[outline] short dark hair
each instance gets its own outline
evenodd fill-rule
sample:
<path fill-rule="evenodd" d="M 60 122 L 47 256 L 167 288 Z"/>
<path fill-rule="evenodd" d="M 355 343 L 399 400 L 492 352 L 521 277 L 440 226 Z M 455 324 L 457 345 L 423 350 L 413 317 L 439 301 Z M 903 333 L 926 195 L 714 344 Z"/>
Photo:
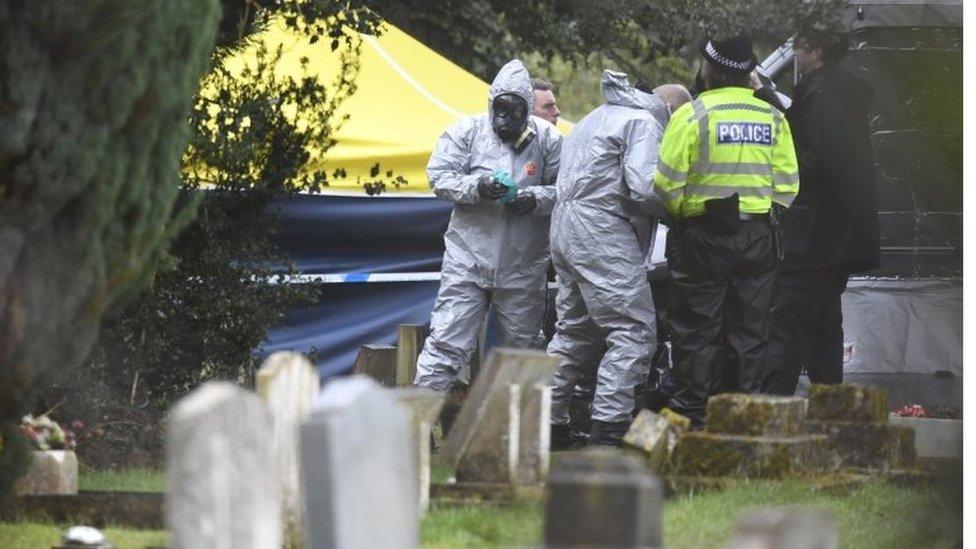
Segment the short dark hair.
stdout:
<path fill-rule="evenodd" d="M 708 67 L 708 81 L 711 89 L 726 87 L 742 87 L 751 88 L 751 77 L 749 72 L 734 72 L 721 70 L 707 62 L 707 60 L 703 60 L 702 65 Z"/>
<path fill-rule="evenodd" d="M 849 39 L 847 33 L 835 31 L 822 30 L 810 28 L 800 30 L 797 35 L 795 42 L 801 40 L 807 43 L 811 50 L 821 49 L 823 62 L 828 65 L 837 63 L 848 53 L 849 47 Z"/>
<path fill-rule="evenodd" d="M 536 78 L 532 80 L 532 86 L 533 90 L 546 91 L 554 91 L 554 87 L 552 83 L 548 81 L 541 79 Z"/>

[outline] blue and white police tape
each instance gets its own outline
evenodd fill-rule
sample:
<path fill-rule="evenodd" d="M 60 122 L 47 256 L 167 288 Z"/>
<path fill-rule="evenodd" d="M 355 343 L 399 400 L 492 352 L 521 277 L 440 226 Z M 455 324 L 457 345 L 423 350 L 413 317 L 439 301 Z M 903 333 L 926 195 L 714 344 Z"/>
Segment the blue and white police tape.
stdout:
<path fill-rule="evenodd" d="M 407 282 L 426 281 L 440 281 L 440 272 L 413 272 L 411 273 L 346 273 L 324 274 L 300 274 L 275 276 L 271 278 L 274 283 L 287 283 L 291 284 L 310 283 L 322 283 L 326 284 L 349 283 Z"/>

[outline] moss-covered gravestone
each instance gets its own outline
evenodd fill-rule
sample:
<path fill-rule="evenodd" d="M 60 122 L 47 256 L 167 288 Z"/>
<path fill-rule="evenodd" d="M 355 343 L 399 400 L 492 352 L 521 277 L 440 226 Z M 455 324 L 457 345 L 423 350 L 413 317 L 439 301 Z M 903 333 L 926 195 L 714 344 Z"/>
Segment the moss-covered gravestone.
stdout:
<path fill-rule="evenodd" d="M 664 472 L 669 457 L 681 435 L 690 428 L 691 420 L 665 407 L 659 414 L 645 408 L 636 416 L 622 441 L 628 446 L 637 449 L 646 455 L 648 467 L 656 473 Z"/>
<path fill-rule="evenodd" d="M 826 435 L 830 451 L 834 459 L 841 467 L 877 471 L 885 471 L 913 466 L 915 462 L 914 433 L 912 427 L 888 424 L 888 393 L 884 389 L 853 384 L 829 385 L 814 384 L 809 388 L 809 409 L 807 430 L 811 433 Z"/>
<path fill-rule="evenodd" d="M 761 395 L 723 394 L 712 397 L 707 405 L 707 430 L 687 433 L 681 436 L 671 456 L 669 472 L 675 475 L 693 477 L 779 478 L 814 475 L 822 472 L 828 467 L 827 436 L 806 433 L 803 428 L 807 403 L 803 398 Z"/>

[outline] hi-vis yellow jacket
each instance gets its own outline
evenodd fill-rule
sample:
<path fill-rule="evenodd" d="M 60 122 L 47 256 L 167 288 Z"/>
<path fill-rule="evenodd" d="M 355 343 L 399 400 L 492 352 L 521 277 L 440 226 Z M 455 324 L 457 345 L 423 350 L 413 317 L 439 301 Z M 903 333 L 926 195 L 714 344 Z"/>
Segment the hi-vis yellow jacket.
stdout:
<path fill-rule="evenodd" d="M 705 201 L 738 193 L 740 198 L 740 212 L 758 214 L 769 212 L 773 201 L 788 207 L 799 191 L 798 167 L 790 128 L 783 114 L 776 108 L 753 96 L 753 90 L 739 87 L 727 87 L 702 92 L 697 99 L 682 106 L 673 113 L 662 139 L 654 182 L 656 191 L 671 214 L 678 219 L 703 215 Z"/>

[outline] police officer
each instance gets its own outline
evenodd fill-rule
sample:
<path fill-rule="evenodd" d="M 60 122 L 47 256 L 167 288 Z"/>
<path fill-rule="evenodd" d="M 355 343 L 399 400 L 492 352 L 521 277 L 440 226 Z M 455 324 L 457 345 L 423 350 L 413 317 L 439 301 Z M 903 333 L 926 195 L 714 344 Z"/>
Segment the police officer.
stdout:
<path fill-rule="evenodd" d="M 702 428 L 707 397 L 717 391 L 724 375 L 734 380 L 733 390 L 749 393 L 759 391 L 769 331 L 769 312 L 775 284 L 777 257 L 775 220 L 770 216 L 773 203 L 788 207 L 799 190 L 797 162 L 789 126 L 780 110 L 753 96 L 749 76 L 756 64 L 750 39 L 742 34 L 722 41 L 707 41 L 701 48 L 704 91 L 693 101 L 674 112 L 663 138 L 655 178 L 655 189 L 676 221 L 667 243 L 668 266 L 674 283 L 670 314 L 677 388 L 668 407 L 691 418 L 694 428 Z"/>
<path fill-rule="evenodd" d="M 445 250 L 441 274 L 441 283 L 431 318 L 431 332 L 418 359 L 415 385 L 442 391 L 450 390 L 461 367 L 467 364 L 476 346 L 478 332 L 489 306 L 494 305 L 502 345 L 525 348 L 537 343 L 542 326 L 548 257 L 548 220 L 555 200 L 555 180 L 558 170 L 562 137 L 551 123 L 532 115 L 533 94 L 530 76 L 521 62 L 514 59 L 502 67 L 491 85 L 487 113 L 458 120 L 442 134 L 427 165 L 427 174 L 436 197 L 455 204 L 444 240 Z M 516 185 L 517 193 L 505 185 L 505 179 Z"/>

